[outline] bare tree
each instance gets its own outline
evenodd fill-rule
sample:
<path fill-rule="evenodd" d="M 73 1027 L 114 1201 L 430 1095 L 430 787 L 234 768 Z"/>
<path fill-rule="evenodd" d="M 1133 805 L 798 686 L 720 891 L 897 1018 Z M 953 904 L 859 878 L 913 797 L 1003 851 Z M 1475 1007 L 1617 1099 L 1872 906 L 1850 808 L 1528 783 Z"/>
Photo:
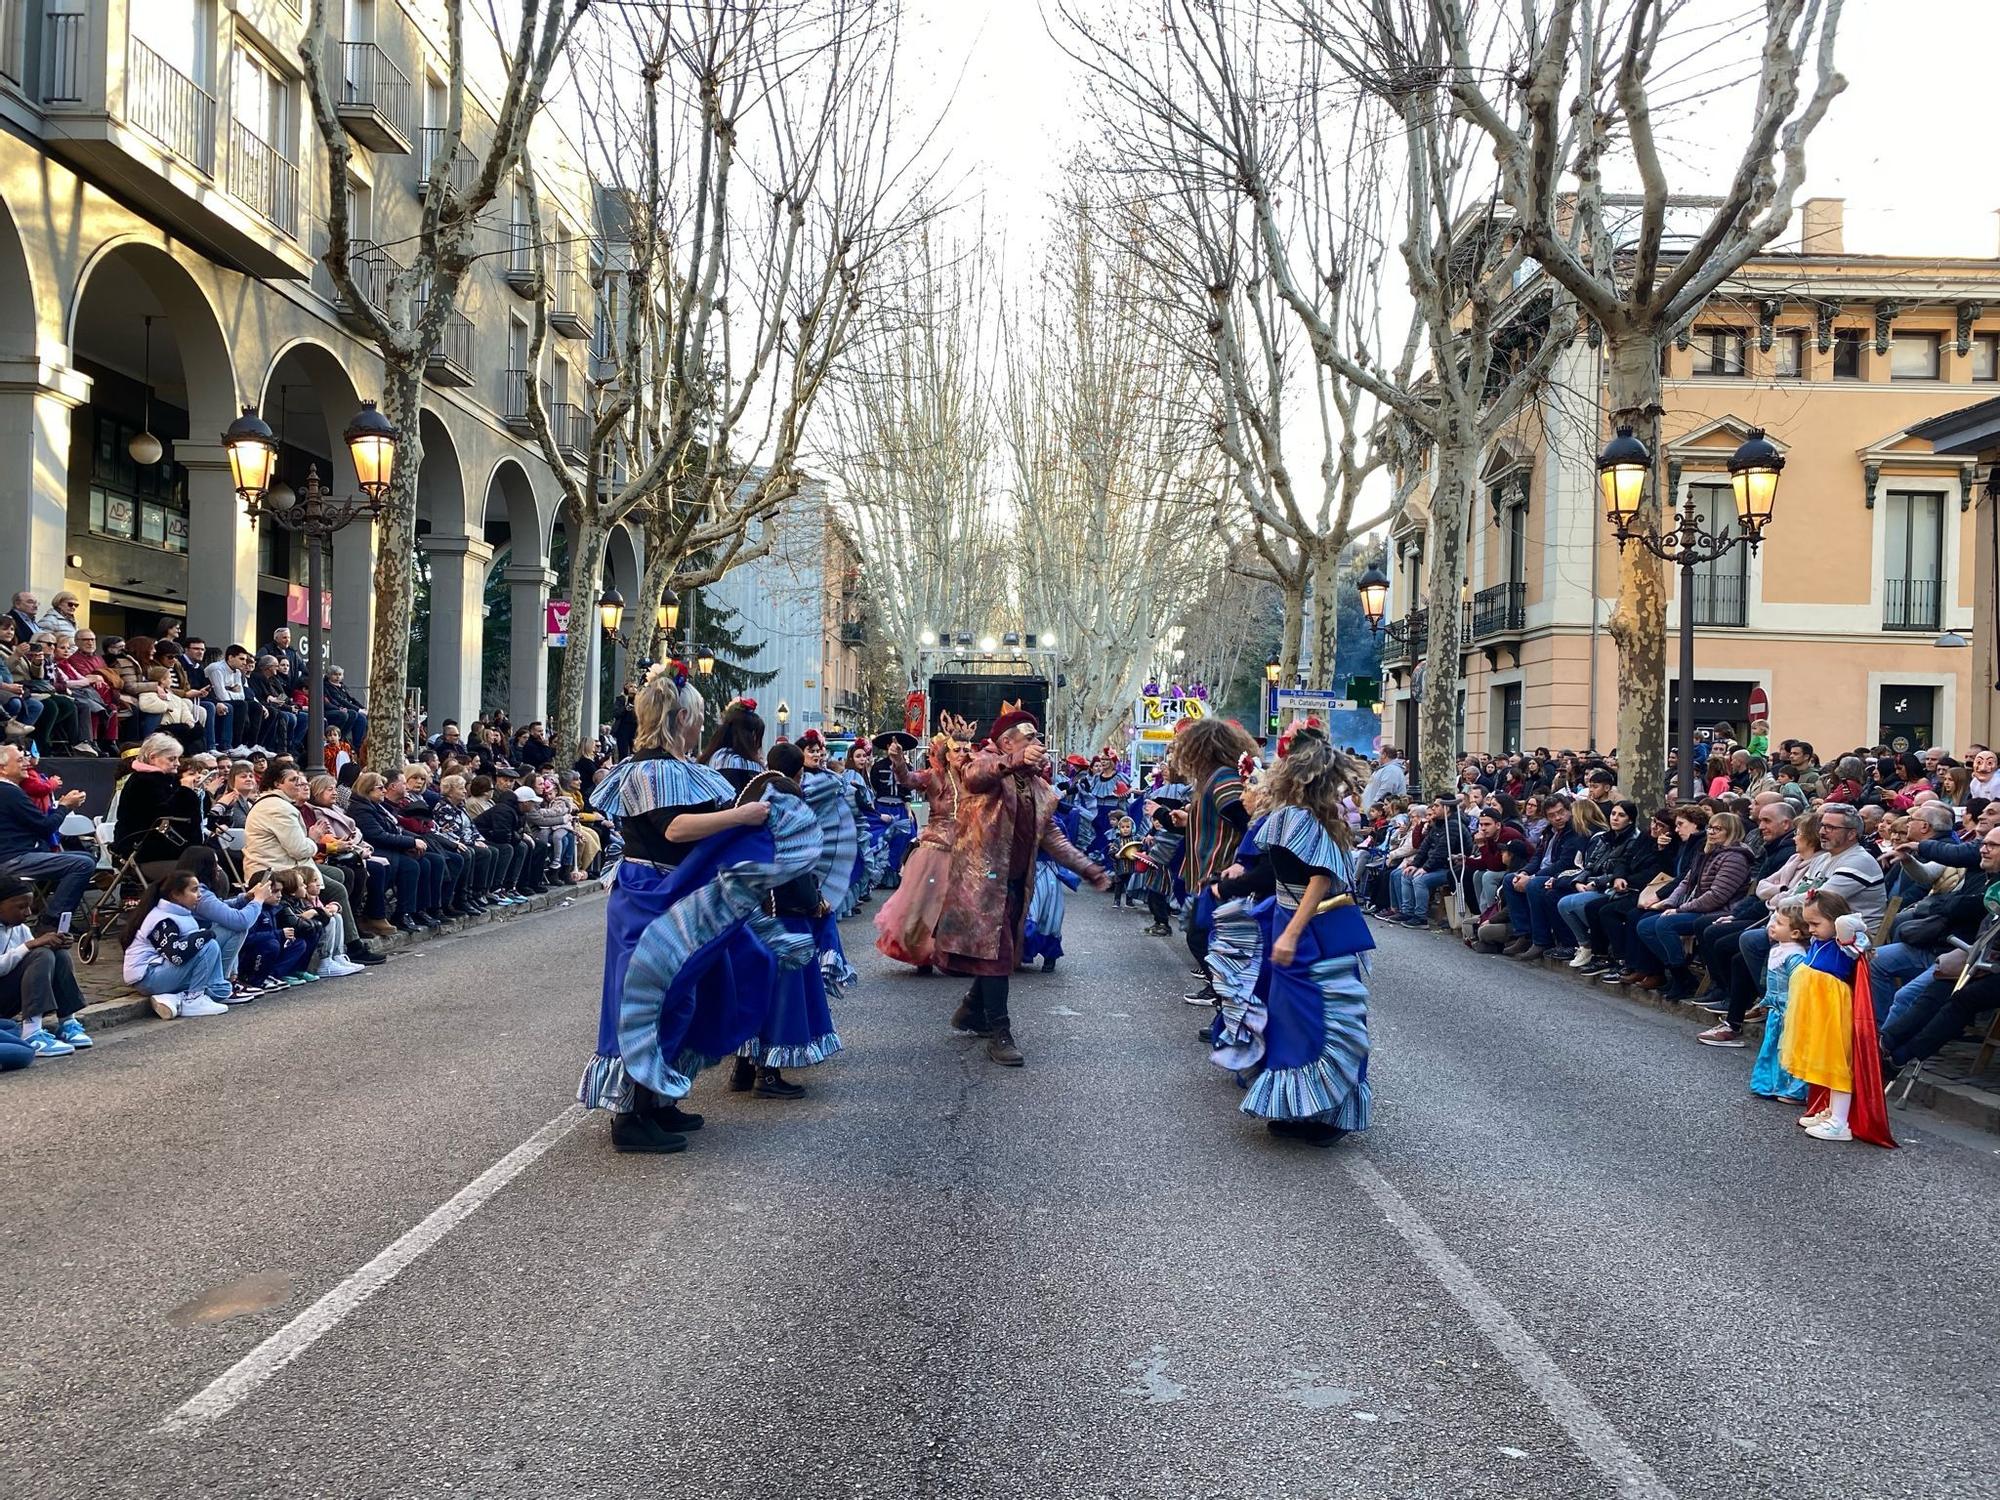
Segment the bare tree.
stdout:
<path fill-rule="evenodd" d="M 1504 68 L 1482 62 L 1496 21 L 1466 0 L 1424 0 L 1446 47 L 1442 71 L 1452 102 L 1484 134 L 1499 165 L 1500 184 L 1521 244 L 1575 301 L 1603 338 L 1611 423 L 1630 426 L 1660 461 L 1661 361 L 1666 346 L 1725 280 L 1784 231 L 1804 180 L 1806 142 L 1846 83 L 1833 65 L 1843 0 L 1764 0 L 1761 19 L 1740 34 L 1755 49 L 1754 78 L 1740 90 L 1747 109 L 1739 153 L 1721 195 L 1692 204 L 1672 197 L 1659 122 L 1667 105 L 1686 102 L 1692 58 L 1714 70 L 1730 43 L 1670 0 L 1585 4 L 1577 0 L 1518 0 Z M 1618 605 L 1610 626 L 1620 652 L 1618 741 L 1628 780 L 1645 806 L 1662 796 L 1665 774 L 1666 603 L 1662 562 L 1646 548 L 1632 545 L 1621 554 Z M 1608 220 L 1607 165 L 1628 167 L 1639 185 L 1637 217 L 1617 225 Z M 1638 530 L 1656 530 L 1661 516 L 1658 472 L 1634 523 Z"/>
<path fill-rule="evenodd" d="M 1042 267 L 1037 296 L 1009 323 L 1001 421 L 1017 515 L 1015 569 L 1024 618 L 1057 635 L 1064 648 L 1069 714 L 1064 737 L 1075 748 L 1105 743 L 1130 709 L 1156 641 L 1219 566 L 1207 522 L 1223 475 L 1202 420 L 1199 379 L 1145 312 L 1151 273 L 1125 237 L 1111 232 L 1076 172 L 1064 192 L 1058 226 Z"/>
<path fill-rule="evenodd" d="M 901 247 L 882 275 L 884 301 L 861 334 L 827 407 L 825 463 L 836 480 L 869 574 L 873 622 L 906 673 L 914 669 L 924 631 L 980 631 L 1000 618 L 1006 591 L 1005 521 L 997 506 L 995 378 L 1000 364 L 1000 325 L 990 284 L 991 262 L 978 243 L 954 243 L 934 225 Z"/>
<path fill-rule="evenodd" d="M 370 703 L 387 722 L 399 721 L 404 700 L 415 587 L 414 554 L 418 476 L 423 458 L 419 417 L 425 366 L 455 308 L 466 277 L 479 255 L 484 216 L 520 163 L 556 63 L 590 0 L 521 0 L 512 43 L 502 36 L 506 79 L 486 142 L 476 141 L 467 124 L 465 0 L 441 0 L 447 75 L 442 139 L 429 164 L 418 231 L 407 247 L 408 265 L 384 276 L 392 261 L 377 257 L 365 288 L 348 208 L 352 147 L 329 81 L 326 0 L 313 0 L 299 52 L 311 113 L 327 158 L 327 271 L 344 305 L 363 323 L 383 358 L 382 409 L 402 434 L 397 461 L 381 512 L 374 573 L 375 612 L 369 674 Z M 401 762 L 405 748 L 398 733 L 371 737 L 370 764 L 386 770 Z"/>
<path fill-rule="evenodd" d="M 809 415 L 860 322 L 873 263 L 917 221 L 895 207 L 912 188 L 890 150 L 896 41 L 894 19 L 862 0 L 769 0 L 759 3 L 620 10 L 622 55 L 642 59 L 641 125 L 598 126 L 599 140 L 618 144 L 601 165 L 636 207 L 619 366 L 597 393 L 585 463 L 570 467 L 536 389 L 528 406 L 540 444 L 559 475 L 572 528 L 567 589 L 572 602 L 594 598 L 610 531 L 630 516 L 642 515 L 648 555 L 637 619 L 642 632 L 656 628 L 652 604 L 670 586 L 699 587 L 771 549 L 776 519 L 803 481 L 799 461 Z M 579 731 L 590 666 L 587 652 L 565 653 L 551 729 L 561 745 Z M 544 276 L 533 331 L 536 358 L 547 327 L 549 284 Z M 614 113 L 629 90 L 597 89 L 593 114 Z M 632 456 L 621 477 L 607 457 L 619 448 Z M 641 637 L 649 655 L 665 643 Z M 534 227 L 538 256 L 547 238 Z"/>

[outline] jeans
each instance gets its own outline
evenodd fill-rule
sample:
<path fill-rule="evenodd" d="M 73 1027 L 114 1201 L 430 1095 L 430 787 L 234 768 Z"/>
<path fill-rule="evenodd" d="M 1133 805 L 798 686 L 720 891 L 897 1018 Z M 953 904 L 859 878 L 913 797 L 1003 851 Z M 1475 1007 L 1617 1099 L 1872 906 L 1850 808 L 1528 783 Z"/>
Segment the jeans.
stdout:
<path fill-rule="evenodd" d="M 33 726 L 41 719 L 43 712 L 42 702 L 22 694 L 15 694 L 0 700 L 0 709 L 5 715 L 26 725 Z"/>
<path fill-rule="evenodd" d="M 1676 911 L 1668 914 L 1649 914 L 1638 922 L 1636 932 L 1641 948 L 1664 969 L 1677 970 L 1686 967 L 1687 958 L 1682 939 L 1696 933 L 1716 919 L 1714 913 L 1693 913 Z"/>
<path fill-rule="evenodd" d="M 20 1018 L 24 1036 L 41 1027 L 43 1015 L 52 1011 L 65 1020 L 83 1008 L 84 1002 L 67 951 L 44 948 L 29 952 L 12 970 L 0 975 L 0 1018 Z"/>
<path fill-rule="evenodd" d="M 1929 1057 L 1955 1040 L 1978 1015 L 2000 1006 L 2000 976 L 1990 975 L 1969 979 L 1956 989 L 1930 972 L 1898 993 L 1891 1017 L 1880 1035 L 1880 1045 L 1897 1067 Z M 1905 1008 L 1903 996 L 1921 985 L 1927 987 Z"/>
<path fill-rule="evenodd" d="M 1511 928 L 1515 936 L 1528 938 L 1536 947 L 1546 949 L 1558 945 L 1555 927 L 1558 896 L 1553 877 L 1537 876 L 1529 879 L 1525 890 L 1516 891 L 1510 878 L 1502 888 Z"/>
<path fill-rule="evenodd" d="M 1892 942 L 1877 948 L 1870 957 L 1870 976 L 1879 1020 L 1885 1018 L 1884 1001 L 1927 970 L 1933 962 L 1933 954 L 1908 944 Z"/>
<path fill-rule="evenodd" d="M 1761 924 L 1746 929 L 1739 943 L 1739 952 L 1744 973 L 1748 981 L 1742 989 L 1732 990 L 1729 999 L 1728 1023 L 1732 1028 L 1741 1029 L 1752 1005 L 1761 999 L 1763 978 L 1772 944 L 1767 928 Z"/>
<path fill-rule="evenodd" d="M 1589 908 L 1606 898 L 1607 893 L 1595 890 L 1579 890 L 1560 897 L 1556 904 L 1558 914 L 1575 938 L 1575 947 L 1591 947 L 1591 934 L 1588 923 Z"/>
<path fill-rule="evenodd" d="M 1939 976 L 1933 965 L 1895 989 L 1885 985 L 1873 990 L 1878 1016 L 1878 1029 L 1885 1035 L 1891 1026 L 1902 1027 L 1912 1015 L 1928 1015 L 1951 988 L 1951 983 Z M 1888 1003 L 1885 1010 L 1883 1001 L 1886 996 Z"/>
<path fill-rule="evenodd" d="M 363 749 L 368 725 L 367 713 L 357 710 L 343 710 L 328 708 L 325 712 L 325 721 L 340 728 L 357 753 Z"/>
<path fill-rule="evenodd" d="M 1408 919 L 1421 920 L 1426 917 L 1433 892 L 1451 884 L 1454 878 L 1452 872 L 1448 869 L 1422 872 L 1403 878 L 1399 895 L 1399 914 Z"/>
<path fill-rule="evenodd" d="M 0 863 L 0 871 L 34 882 L 54 882 L 54 891 L 43 914 L 44 922 L 52 927 L 62 915 L 76 912 L 96 870 L 96 861 L 88 854 L 52 850 L 46 853 L 30 853 L 16 855 Z"/>
<path fill-rule="evenodd" d="M 223 965 L 218 944 L 211 942 L 200 949 L 191 960 L 183 963 L 164 961 L 154 965 L 136 981 L 135 987 L 148 995 L 183 994 L 204 992 L 217 999 L 229 992 L 229 983 L 223 976 Z"/>

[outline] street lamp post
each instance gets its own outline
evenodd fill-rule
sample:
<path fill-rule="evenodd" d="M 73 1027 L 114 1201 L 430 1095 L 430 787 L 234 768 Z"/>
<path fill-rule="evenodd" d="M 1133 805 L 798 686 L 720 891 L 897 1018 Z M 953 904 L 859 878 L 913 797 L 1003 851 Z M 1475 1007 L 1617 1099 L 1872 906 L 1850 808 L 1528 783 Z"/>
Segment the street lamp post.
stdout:
<path fill-rule="evenodd" d="M 1275 735 L 1278 730 L 1278 705 L 1277 694 L 1282 674 L 1282 663 L 1278 655 L 1274 654 L 1267 662 L 1264 668 L 1269 708 L 1267 719 L 1270 734 Z"/>
<path fill-rule="evenodd" d="M 1390 582 L 1382 567 L 1382 559 L 1370 563 L 1357 581 L 1356 587 L 1364 614 L 1372 632 L 1379 634 L 1382 628 Z"/>
<path fill-rule="evenodd" d="M 1652 455 L 1630 426 L 1622 426 L 1599 456 L 1597 466 L 1608 517 L 1620 549 L 1634 539 L 1661 560 L 1680 567 L 1680 592 L 1677 751 L 1680 799 L 1691 800 L 1695 794 L 1693 703 L 1694 659 L 1694 578 L 1697 567 L 1725 556 L 1740 544 L 1757 551 L 1772 515 L 1784 457 L 1761 428 L 1752 428 L 1728 462 L 1737 515 L 1737 530 L 1726 525 L 1709 532 L 1691 495 L 1681 506 L 1671 527 L 1658 534 L 1632 529 L 1653 465 Z"/>
<path fill-rule="evenodd" d="M 269 428 L 249 405 L 221 437 L 231 465 L 233 482 L 253 526 L 260 515 L 268 516 L 287 530 L 304 534 L 308 543 L 308 606 L 307 610 L 308 710 L 306 753 L 308 767 L 322 752 L 325 719 L 324 666 L 321 643 L 321 611 L 325 544 L 330 537 L 359 517 L 377 518 L 392 480 L 399 432 L 370 399 L 343 432 L 363 495 L 350 501 L 337 498 L 323 488 L 315 465 L 309 466 L 305 481 L 287 503 L 272 503 L 278 447 Z"/>

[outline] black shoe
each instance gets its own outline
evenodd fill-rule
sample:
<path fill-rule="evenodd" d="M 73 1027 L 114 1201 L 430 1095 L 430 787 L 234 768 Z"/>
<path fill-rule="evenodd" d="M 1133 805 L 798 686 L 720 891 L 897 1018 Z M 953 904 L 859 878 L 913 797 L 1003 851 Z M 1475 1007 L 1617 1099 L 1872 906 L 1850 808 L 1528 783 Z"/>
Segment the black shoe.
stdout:
<path fill-rule="evenodd" d="M 412 934 L 420 933 L 428 930 L 425 924 L 421 922 L 413 915 L 400 913 L 393 924 L 402 932 Z"/>
<path fill-rule="evenodd" d="M 662 1100 L 644 1111 L 646 1117 L 669 1133 L 682 1134 L 700 1130 L 705 1122 L 704 1116 L 682 1110 L 672 1101 Z"/>
<path fill-rule="evenodd" d="M 612 1127 L 612 1138 L 615 1149 L 622 1154 L 676 1154 L 686 1150 L 688 1143 L 685 1135 L 666 1130 L 651 1116 L 637 1112 L 614 1115 Z"/>
<path fill-rule="evenodd" d="M 385 962 L 385 958 L 367 947 L 362 941 L 357 940 L 346 944 L 345 956 L 352 962 L 366 966 L 380 965 Z"/>
<path fill-rule="evenodd" d="M 1170 935 L 1171 929 L 1167 924 L 1156 922 L 1144 929 L 1145 935 L 1164 936 Z"/>
<path fill-rule="evenodd" d="M 1044 955 L 1041 966 L 1041 972 L 1047 973 L 1055 971 L 1057 963 L 1057 957 L 1053 955 Z"/>
<path fill-rule="evenodd" d="M 986 1022 L 981 1012 L 975 1009 L 968 998 L 962 1001 L 950 1019 L 949 1026 L 954 1032 L 963 1035 L 988 1035 L 992 1029 Z"/>
<path fill-rule="evenodd" d="M 748 1092 L 757 1081 L 757 1067 L 749 1058 L 738 1056 L 734 1060 L 727 1086 L 730 1093 Z"/>
<path fill-rule="evenodd" d="M 1219 1003 L 1220 997 L 1214 989 L 1212 984 L 1205 984 L 1197 989 L 1183 994 L 1183 1000 L 1190 1004 L 1206 1004 L 1211 1005 Z"/>
<path fill-rule="evenodd" d="M 1288 1120 L 1272 1119 L 1267 1124 L 1268 1133 L 1276 1137 L 1322 1148 L 1331 1146 L 1345 1135 L 1346 1131 L 1319 1120 Z"/>
<path fill-rule="evenodd" d="M 916 968 L 917 975 L 921 977 L 929 976 L 935 973 L 934 965 L 928 964 L 919 964 Z"/>
<path fill-rule="evenodd" d="M 1009 1027 L 1003 1023 L 995 1029 L 988 1041 L 986 1051 L 990 1060 L 1007 1067 L 1020 1067 L 1024 1065 L 1024 1058 L 1014 1041 Z"/>
<path fill-rule="evenodd" d="M 766 1067 L 759 1070 L 754 1092 L 759 1096 L 791 1099 L 801 1097 L 807 1092 L 802 1085 L 786 1080 L 777 1068 Z"/>

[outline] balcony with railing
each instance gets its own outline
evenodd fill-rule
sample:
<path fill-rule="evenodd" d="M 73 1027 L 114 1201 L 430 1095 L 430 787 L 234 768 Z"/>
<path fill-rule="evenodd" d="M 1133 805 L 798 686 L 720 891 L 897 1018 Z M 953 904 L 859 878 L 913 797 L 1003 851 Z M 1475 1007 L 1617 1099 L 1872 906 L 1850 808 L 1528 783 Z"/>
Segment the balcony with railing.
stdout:
<path fill-rule="evenodd" d="M 28 0 L 0 0 L 0 80 L 20 90 L 28 81 L 26 48 Z"/>
<path fill-rule="evenodd" d="M 522 221 L 515 221 L 503 227 L 506 242 L 503 275 L 510 288 L 523 297 L 532 296 L 536 289 L 535 247 L 530 225 Z"/>
<path fill-rule="evenodd" d="M 344 41 L 339 44 L 342 60 L 335 111 L 349 135 L 374 151 L 406 155 L 410 151 L 412 131 L 409 122 L 411 88 L 408 76 L 389 54 L 373 41 Z"/>
<path fill-rule="evenodd" d="M 1740 573 L 1715 574 L 1696 571 L 1691 599 L 1694 609 L 1694 622 L 1697 627 L 1741 628 L 1747 624 L 1747 578 Z"/>
<path fill-rule="evenodd" d="M 129 43 L 125 88 L 125 114 L 128 122 L 152 136 L 160 144 L 202 173 L 213 174 L 215 168 L 217 103 L 213 96 L 135 37 Z"/>
<path fill-rule="evenodd" d="M 0 0 L 0 59 L 11 59 L 18 86 L 36 96 L 46 151 L 133 206 L 203 253 L 257 277 L 306 280 L 311 259 L 299 239 L 300 169 L 256 120 L 233 118 L 199 69 L 193 74 L 123 27 L 126 8 L 63 2 L 66 8 Z"/>
<path fill-rule="evenodd" d="M 564 265 L 556 273 L 554 302 L 550 312 L 549 325 L 553 331 L 568 338 L 589 339 L 593 336 L 594 295 L 585 277 L 572 266 Z"/>
<path fill-rule="evenodd" d="M 1514 582 L 1496 585 L 1477 591 L 1471 602 L 1470 640 L 1478 642 L 1520 637 L 1525 627 L 1525 583 Z"/>
<path fill-rule="evenodd" d="M 425 376 L 435 385 L 468 389 L 476 383 L 473 364 L 474 324 L 464 315 L 454 310 L 446 318 L 440 331 L 439 341 L 427 356 Z M 413 304 L 412 317 L 420 322 L 425 313 L 425 300 L 417 299 Z"/>
<path fill-rule="evenodd" d="M 230 120 L 227 183 L 229 193 L 289 237 L 298 237 L 299 166 L 237 120 Z"/>
<path fill-rule="evenodd" d="M 1411 666 L 1425 653 L 1428 643 L 1428 609 L 1419 608 L 1411 611 L 1406 617 L 1392 620 L 1386 625 L 1382 661 L 1384 668 Z"/>
<path fill-rule="evenodd" d="M 1935 632 L 1942 628 L 1942 582 L 1935 578 L 1892 577 L 1885 580 L 1884 597 L 1884 629 L 1896 631 Z"/>
<path fill-rule="evenodd" d="M 532 436 L 535 430 L 528 408 L 528 397 L 530 372 L 524 369 L 515 368 L 503 371 L 501 415 L 510 430 L 521 436 Z M 545 408 L 550 400 L 550 387 L 545 380 L 540 386 Z"/>
<path fill-rule="evenodd" d="M 393 282 L 406 268 L 376 243 L 358 239 L 351 241 L 348 256 L 349 272 L 364 302 L 386 318 L 390 312 L 390 293 Z M 349 303 L 337 287 L 325 259 L 329 242 L 328 232 L 322 224 L 315 233 L 315 253 L 311 283 L 314 290 L 331 304 L 336 314 L 356 332 L 366 334 L 370 329 L 367 315 L 359 306 Z"/>
<path fill-rule="evenodd" d="M 447 128 L 442 126 L 424 126 L 419 132 L 418 173 L 414 179 L 413 190 L 420 198 L 427 192 L 429 175 L 438 157 L 445 153 L 449 144 Z M 469 191 L 475 178 L 478 162 L 469 144 L 462 137 L 452 152 L 445 179 L 448 194 L 461 196 Z"/>
<path fill-rule="evenodd" d="M 858 619 L 843 619 L 839 626 L 839 641 L 843 647 L 859 647 L 866 644 L 867 632 L 865 621 Z"/>
<path fill-rule="evenodd" d="M 553 401 L 548 408 L 551 428 L 559 453 L 572 468 L 582 471 L 587 468 L 589 452 L 589 424 L 587 415 L 579 405 L 565 401 Z"/>

